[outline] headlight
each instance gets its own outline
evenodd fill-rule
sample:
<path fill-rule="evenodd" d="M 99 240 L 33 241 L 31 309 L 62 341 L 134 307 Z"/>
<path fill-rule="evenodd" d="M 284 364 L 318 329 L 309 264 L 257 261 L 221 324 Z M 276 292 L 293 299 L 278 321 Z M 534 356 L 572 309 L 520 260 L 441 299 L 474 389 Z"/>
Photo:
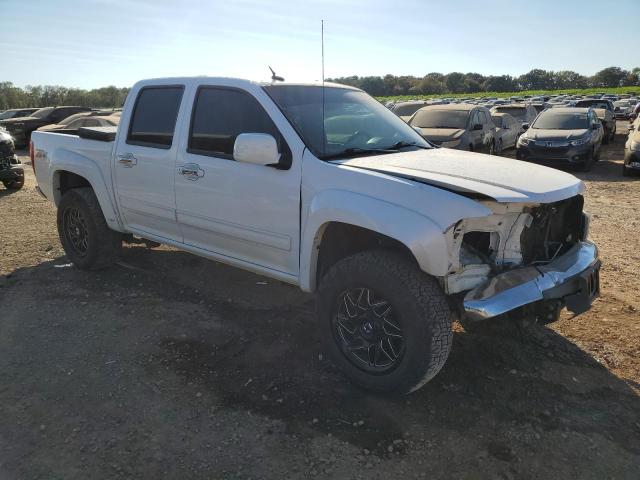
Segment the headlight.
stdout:
<path fill-rule="evenodd" d="M 534 141 L 533 140 L 533 139 L 527 137 L 521 136 L 518 140 L 518 145 L 521 146 L 525 146 Z"/>
<path fill-rule="evenodd" d="M 640 151 L 640 142 L 632 141 L 630 141 L 629 148 L 630 150 L 635 151 Z"/>
<path fill-rule="evenodd" d="M 441 145 L 441 147 L 446 148 L 454 148 L 460 145 L 460 139 L 456 139 L 458 140 L 455 140 L 447 142 L 443 142 Z"/>
<path fill-rule="evenodd" d="M 571 146 L 577 146 L 582 145 L 588 143 L 589 139 L 588 137 L 583 137 L 570 141 L 569 144 Z"/>

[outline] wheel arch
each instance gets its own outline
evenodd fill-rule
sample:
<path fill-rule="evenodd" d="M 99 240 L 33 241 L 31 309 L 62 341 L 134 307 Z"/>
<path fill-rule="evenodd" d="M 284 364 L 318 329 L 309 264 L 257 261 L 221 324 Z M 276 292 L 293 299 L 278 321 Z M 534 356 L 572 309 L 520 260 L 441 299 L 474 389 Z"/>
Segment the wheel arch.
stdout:
<path fill-rule="evenodd" d="M 414 211 L 381 200 L 350 192 L 336 190 L 323 192 L 315 197 L 311 203 L 302 235 L 300 265 L 300 287 L 305 291 L 315 291 L 319 278 L 332 264 L 348 255 L 361 251 L 380 247 L 400 252 L 411 257 L 423 271 L 434 276 L 440 277 L 445 275 L 448 267 L 448 250 L 444 235 L 438 226 L 430 219 Z"/>
<path fill-rule="evenodd" d="M 71 188 L 91 187 L 95 194 L 108 226 L 112 229 L 118 231 L 124 231 L 117 211 L 103 175 L 100 169 L 96 166 L 94 162 L 84 157 L 77 155 L 78 159 L 73 158 L 73 154 L 70 159 L 67 152 L 65 156 L 65 163 L 57 162 L 52 172 L 51 183 L 54 203 L 57 207 L 63 194 Z"/>

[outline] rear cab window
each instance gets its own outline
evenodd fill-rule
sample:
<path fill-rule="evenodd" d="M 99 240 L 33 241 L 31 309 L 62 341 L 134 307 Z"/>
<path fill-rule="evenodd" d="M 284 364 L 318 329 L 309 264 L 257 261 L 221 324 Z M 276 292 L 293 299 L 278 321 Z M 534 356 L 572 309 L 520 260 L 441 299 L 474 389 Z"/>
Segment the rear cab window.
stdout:
<path fill-rule="evenodd" d="M 155 86 L 143 87 L 138 94 L 133 110 L 126 141 L 127 144 L 163 149 L 168 149 L 172 146 L 178 114 L 184 91 L 184 86 Z"/>

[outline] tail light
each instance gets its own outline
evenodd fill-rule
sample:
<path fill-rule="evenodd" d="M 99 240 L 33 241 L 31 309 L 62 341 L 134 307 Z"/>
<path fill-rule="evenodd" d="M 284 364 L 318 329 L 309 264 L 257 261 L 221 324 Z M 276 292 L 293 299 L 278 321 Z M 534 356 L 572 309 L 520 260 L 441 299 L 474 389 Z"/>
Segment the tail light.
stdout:
<path fill-rule="evenodd" d="M 34 152 L 33 141 L 30 141 L 29 146 L 29 154 L 30 160 L 32 164 L 32 168 L 35 175 L 35 156 Z"/>

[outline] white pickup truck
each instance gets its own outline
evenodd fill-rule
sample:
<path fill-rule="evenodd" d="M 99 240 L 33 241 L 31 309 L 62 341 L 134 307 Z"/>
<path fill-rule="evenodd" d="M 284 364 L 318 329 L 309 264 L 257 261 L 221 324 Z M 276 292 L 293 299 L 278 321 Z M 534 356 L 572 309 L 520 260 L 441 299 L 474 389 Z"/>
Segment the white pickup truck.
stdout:
<path fill-rule="evenodd" d="M 583 212 L 583 183 L 568 173 L 509 159 L 433 147 L 408 125 L 363 91 L 341 85 L 265 84 L 235 79 L 198 77 L 145 80 L 136 84 L 128 96 L 117 132 L 108 128 L 80 129 L 79 136 L 34 132 L 30 151 L 40 193 L 56 204 L 60 239 L 69 259 L 80 269 L 104 268 L 116 259 L 124 238 L 142 237 L 299 286 L 303 291 L 316 292 L 319 327 L 331 359 L 357 384 L 378 391 L 413 392 L 436 375 L 448 357 L 452 342 L 452 321 L 479 322 L 498 315 L 531 316 L 543 322 L 554 321 L 563 306 L 578 314 L 588 309 L 599 291 L 599 262 L 596 246 L 587 240 L 588 218 Z"/>

